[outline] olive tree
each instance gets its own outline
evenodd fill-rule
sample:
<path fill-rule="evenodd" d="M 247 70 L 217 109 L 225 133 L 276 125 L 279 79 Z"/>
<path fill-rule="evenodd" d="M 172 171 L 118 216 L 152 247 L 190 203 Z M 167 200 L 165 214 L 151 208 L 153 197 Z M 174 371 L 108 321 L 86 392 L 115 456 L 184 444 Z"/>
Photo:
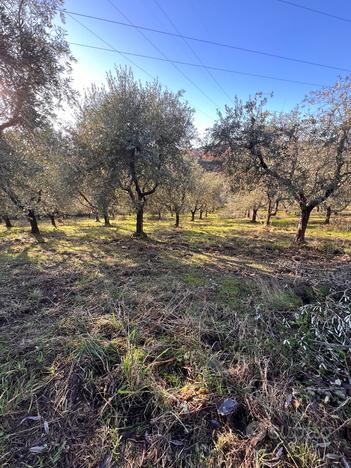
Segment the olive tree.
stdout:
<path fill-rule="evenodd" d="M 259 94 L 245 102 L 237 99 L 233 107 L 227 107 L 224 115 L 220 114 L 211 132 L 212 148 L 228 159 L 232 168 L 246 166 L 272 180 L 297 203 L 300 209 L 300 218 L 295 240 L 299 243 L 305 242 L 305 233 L 312 210 L 324 202 L 343 185 L 350 182 L 351 90 L 350 80 L 340 80 L 333 86 L 311 94 L 305 101 L 305 107 L 296 109 L 292 112 L 278 115 L 267 110 L 267 101 Z"/>
<path fill-rule="evenodd" d="M 48 117 L 53 114 L 54 108 L 70 90 L 70 73 L 72 57 L 62 29 L 55 24 L 54 20 L 59 8 L 63 6 L 63 0 L 1 0 L 0 5 L 0 136 L 7 129 L 15 126 L 36 127 L 46 122 Z"/>
<path fill-rule="evenodd" d="M 193 177 L 189 195 L 189 205 L 191 216 L 191 221 L 194 222 L 196 213 L 204 208 L 205 201 L 207 192 L 207 188 L 205 172 L 204 168 L 197 162 L 193 162 Z"/>
<path fill-rule="evenodd" d="M 196 213 L 199 212 L 199 219 L 203 219 L 203 213 L 212 212 L 219 208 L 223 207 L 227 199 L 229 187 L 226 178 L 220 173 L 213 170 L 207 170 L 203 168 L 201 163 L 195 162 L 193 165 L 193 182 L 191 185 L 189 196 L 189 204 L 191 215 L 191 220 L 194 221 Z"/>
<path fill-rule="evenodd" d="M 180 215 L 188 209 L 192 187 L 194 186 L 194 168 L 190 161 L 183 159 L 177 159 L 174 163 L 170 165 L 167 177 L 161 188 L 161 193 L 163 197 L 163 202 L 164 204 L 170 212 L 175 214 L 175 226 L 179 228 L 180 222 Z"/>
<path fill-rule="evenodd" d="M 21 216 L 26 216 L 31 226 L 31 233 L 40 237 L 40 232 L 36 214 L 41 213 L 49 216 L 53 225 L 55 226 L 54 218 L 70 201 L 70 194 L 65 185 L 62 170 L 65 153 L 62 144 L 62 136 L 49 127 L 28 132 L 20 130 L 9 130 L 0 140 L 0 155 L 5 152 L 5 159 L 0 171 L 0 190 Z"/>
<path fill-rule="evenodd" d="M 212 170 L 206 170 L 203 177 L 203 191 L 202 202 L 199 211 L 199 219 L 203 219 L 203 212 L 207 216 L 208 212 L 213 212 L 220 208 L 224 206 L 227 200 L 228 196 L 228 191 L 229 187 L 227 181 L 225 177 L 222 173 Z"/>
<path fill-rule="evenodd" d="M 21 214 L 26 216 L 31 226 L 31 232 L 38 237 L 40 234 L 36 214 L 37 209 L 41 201 L 42 191 L 37 184 L 44 169 L 35 158 L 34 143 L 33 139 L 21 132 L 17 131 L 6 132 L 6 138 L 2 137 L 0 141 L 1 145 L 0 152 L 5 155 L 5 160 L 1 167 L 1 182 L 0 186 L 2 195 L 6 197 Z"/>
<path fill-rule="evenodd" d="M 54 19 L 59 9 L 63 4 L 63 0 L 3 0 L 0 5 L 0 156 L 1 160 L 0 177 L 0 192 L 13 206 L 28 217 L 33 233 L 38 235 L 39 231 L 35 211 L 42 202 L 43 190 L 37 186 L 37 174 L 45 172 L 45 166 L 41 167 L 33 152 L 37 129 L 46 126 L 64 97 L 73 97 L 70 86 L 70 74 L 72 57 L 62 29 L 55 24 Z M 29 131 L 34 132 L 30 137 Z"/>
<path fill-rule="evenodd" d="M 325 202 L 323 207 L 325 210 L 325 217 L 324 224 L 330 224 L 330 220 L 333 213 L 338 214 L 342 212 L 346 209 L 351 205 L 351 183 L 347 183 L 349 184 L 345 184 L 336 192 Z"/>
<path fill-rule="evenodd" d="M 144 236 L 143 224 L 144 208 L 149 196 L 153 194 L 168 176 L 171 166 L 181 159 L 182 150 L 189 144 L 193 132 L 192 119 L 192 109 L 181 98 L 182 92 L 174 93 L 165 89 L 156 81 L 144 84 L 136 80 L 131 71 L 123 68 L 117 68 L 114 73 L 108 73 L 107 84 L 93 91 L 98 96 L 93 98 L 95 105 L 91 106 L 92 92 L 87 93 L 79 125 L 86 125 L 89 129 L 87 140 L 91 150 L 91 154 L 95 154 L 98 164 L 102 163 L 104 168 L 116 177 L 119 187 L 127 193 L 136 213 L 136 236 Z"/>
<path fill-rule="evenodd" d="M 166 192 L 167 188 L 163 185 L 163 186 L 158 187 L 157 191 L 150 197 L 148 201 L 147 208 L 148 212 L 154 216 L 158 216 L 158 220 L 162 220 L 162 217 L 165 212 L 169 211 L 173 217 L 174 213 L 170 207 L 166 202 L 167 202 Z"/>
<path fill-rule="evenodd" d="M 100 214 L 103 217 L 105 226 L 110 226 L 110 213 L 112 206 L 116 206 L 118 198 L 118 187 L 117 180 L 114 174 L 109 172 L 104 165 L 102 160 L 100 164 L 92 163 L 91 153 L 87 152 L 77 156 L 77 152 L 70 161 L 70 167 L 66 174 L 67 185 L 71 188 L 72 193 L 83 207 L 88 209 L 89 213 L 93 213 L 97 222 L 100 222 Z"/>
<path fill-rule="evenodd" d="M 266 212 L 266 216 L 265 223 L 266 227 L 270 226 L 271 222 L 271 218 L 277 215 L 281 204 L 289 199 L 284 192 L 275 181 L 271 181 L 271 183 L 268 183 L 265 188 L 265 194 L 267 199 Z"/>
<path fill-rule="evenodd" d="M 14 207 L 11 203 L 8 198 L 5 194 L 0 192 L 0 218 L 4 223 L 7 229 L 11 229 L 13 226 L 11 221 L 11 217 L 15 215 L 16 211 Z"/>

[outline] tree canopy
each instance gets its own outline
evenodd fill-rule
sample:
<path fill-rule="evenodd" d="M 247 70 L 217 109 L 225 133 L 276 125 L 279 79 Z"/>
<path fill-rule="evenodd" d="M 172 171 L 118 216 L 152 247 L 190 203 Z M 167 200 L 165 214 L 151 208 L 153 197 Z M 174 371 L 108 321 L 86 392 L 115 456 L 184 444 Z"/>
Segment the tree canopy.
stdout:
<path fill-rule="evenodd" d="M 0 134 L 7 128 L 18 126 L 35 127 L 43 124 L 56 110 L 62 98 L 70 93 L 70 76 L 72 57 L 63 29 L 54 24 L 54 18 L 60 8 L 63 4 L 63 0 L 3 0 L 0 5 Z"/>
<path fill-rule="evenodd" d="M 211 149 L 222 155 L 227 169 L 231 174 L 239 173 L 254 174 L 257 179 L 265 177 L 279 185 L 298 205 L 301 211 L 300 221 L 296 237 L 297 242 L 304 242 L 306 229 L 311 211 L 325 201 L 344 184 L 350 181 L 351 159 L 350 145 L 351 129 L 350 109 L 351 89 L 349 80 L 340 80 L 333 87 L 325 88 L 308 96 L 303 105 L 288 113 L 277 114 L 267 109 L 267 99 L 258 94 L 246 102 L 237 99 L 233 107 L 227 107 L 224 114 L 220 114 L 218 120 L 211 131 Z"/>
<path fill-rule="evenodd" d="M 136 234 L 143 235 L 143 217 L 144 207 L 147 197 L 153 194 L 171 172 L 176 159 L 181 159 L 183 150 L 189 145 L 193 133 L 192 110 L 187 103 L 181 100 L 182 92 L 174 93 L 163 88 L 157 81 L 143 85 L 135 79 L 131 70 L 118 68 L 107 76 L 107 85 L 99 88 L 94 87 L 87 93 L 78 118 L 78 133 L 81 144 L 86 148 L 80 155 L 91 159 L 90 166 L 104 168 L 118 186 L 128 194 L 136 212 L 137 217 Z"/>

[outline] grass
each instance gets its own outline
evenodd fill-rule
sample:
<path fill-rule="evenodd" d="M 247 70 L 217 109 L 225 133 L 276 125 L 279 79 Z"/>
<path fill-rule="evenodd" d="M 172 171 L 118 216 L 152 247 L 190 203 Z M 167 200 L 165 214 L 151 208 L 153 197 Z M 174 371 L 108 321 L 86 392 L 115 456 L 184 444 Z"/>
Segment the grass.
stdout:
<path fill-rule="evenodd" d="M 350 270 L 351 232 L 338 226 L 322 226 L 319 216 L 312 218 L 308 246 L 296 247 L 292 242 L 296 219 L 289 217 L 275 219 L 270 229 L 242 220 L 212 216 L 194 223 L 184 219 L 181 229 L 174 229 L 172 220 L 146 221 L 147 240 L 132 239 L 134 221 L 128 217 L 116 219 L 108 229 L 90 220 L 70 220 L 56 230 L 45 222 L 40 223 L 45 243 L 38 245 L 22 225 L 11 230 L 0 229 L 0 465 L 5 467 L 171 466 L 318 467 L 331 462 L 340 464 L 350 458 L 350 335 Z M 235 398 L 239 403 L 238 412 L 226 417 L 218 415 L 217 406 L 226 398 Z"/>

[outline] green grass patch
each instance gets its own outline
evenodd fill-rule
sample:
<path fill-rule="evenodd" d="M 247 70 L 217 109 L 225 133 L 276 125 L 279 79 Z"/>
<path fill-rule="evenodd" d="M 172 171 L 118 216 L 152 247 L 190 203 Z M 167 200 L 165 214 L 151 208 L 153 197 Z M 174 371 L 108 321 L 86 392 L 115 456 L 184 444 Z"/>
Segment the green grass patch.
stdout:
<path fill-rule="evenodd" d="M 200 271 L 195 270 L 184 274 L 183 279 L 184 282 L 189 286 L 195 287 L 204 286 L 208 283 L 207 279 L 204 277 L 204 273 Z"/>
<path fill-rule="evenodd" d="M 221 302 L 229 306 L 236 306 L 240 304 L 243 300 L 248 298 L 253 292 L 253 287 L 248 280 L 244 279 L 240 279 L 235 277 L 226 277 L 222 279 L 218 279 L 218 287 L 216 295 L 217 299 Z"/>
<path fill-rule="evenodd" d="M 55 230 L 46 221 L 40 222 L 45 243 L 38 245 L 25 226 L 7 230 L 0 226 L 0 422 L 0 466 L 107 466 L 107 460 L 118 466 L 235 466 L 260 464 L 315 468 L 326 462 L 324 440 L 330 434 L 328 451 L 343 459 L 343 431 L 336 431 L 351 415 L 342 395 L 348 363 L 346 335 L 349 313 L 347 296 L 333 296 L 334 289 L 343 292 L 343 278 L 349 278 L 350 233 L 335 225 L 322 226 L 321 217 L 313 216 L 307 234 L 309 243 L 302 248 L 292 243 L 297 219 L 293 216 L 276 217 L 269 229 L 244 219 L 225 218 L 212 214 L 207 218 L 193 222 L 184 215 L 181 229 L 174 229 L 174 219 L 145 219 L 146 241 L 133 238 L 135 219 L 119 215 L 108 229 L 90 219 L 68 220 Z M 225 398 L 237 399 L 240 407 L 235 416 L 226 418 L 219 415 L 217 409 Z M 322 391 L 307 393 L 310 386 L 321 388 L 325 384 L 330 395 Z M 29 451 L 32 446 L 44 446 L 44 453 L 34 454 Z M 23 420 L 26 416 L 40 414 L 40 420 Z M 44 429 L 44 420 L 49 424 L 49 434 Z"/>
<path fill-rule="evenodd" d="M 264 300 L 265 305 L 271 310 L 278 310 L 276 311 L 283 310 L 281 311 L 288 310 L 293 310 L 303 305 L 303 300 L 299 297 L 292 291 L 281 289 L 275 288 L 269 290 Z"/>

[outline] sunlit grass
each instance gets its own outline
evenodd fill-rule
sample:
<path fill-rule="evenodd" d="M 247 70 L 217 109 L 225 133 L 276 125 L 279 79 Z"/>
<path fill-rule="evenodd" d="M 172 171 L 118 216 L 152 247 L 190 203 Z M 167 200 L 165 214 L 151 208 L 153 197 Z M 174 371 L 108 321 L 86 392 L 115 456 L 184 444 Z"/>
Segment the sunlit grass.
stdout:
<path fill-rule="evenodd" d="M 317 433 L 333 429 L 334 420 L 327 417 L 329 408 L 323 408 L 322 416 L 308 414 L 311 396 L 303 394 L 301 412 L 285 407 L 292 386 L 300 388 L 301 363 L 294 358 L 301 331 L 309 331 L 307 322 L 296 327 L 295 314 L 306 303 L 325 300 L 334 284 L 324 281 L 329 267 L 347 265 L 351 233 L 320 224 L 323 218 L 315 216 L 307 233 L 308 245 L 301 247 L 293 243 L 297 219 L 291 216 L 274 219 L 270 228 L 241 219 L 226 218 L 212 214 L 193 223 L 184 215 L 177 230 L 171 217 L 159 221 L 146 217 L 144 226 L 149 238 L 141 240 L 133 237 L 135 219 L 131 216 L 117 216 L 109 229 L 91 219 L 68 219 L 55 230 L 46 220 L 39 221 L 45 243 L 37 243 L 26 224 L 7 230 L 0 226 L 0 318 L 3 324 L 0 334 L 0 408 L 5 424 L 0 433 L 0 457 L 18 453 L 29 467 L 35 455 L 28 456 L 28 447 L 44 441 L 49 451 L 35 457 L 38 466 L 67 466 L 67 455 L 74 446 L 74 456 L 87 465 L 101 463 L 101 453 L 111 453 L 118 465 L 122 452 L 135 466 L 154 453 L 142 455 L 135 449 L 146 434 L 158 458 L 179 456 L 179 466 L 239 466 L 243 459 L 268 461 L 274 458 L 275 446 L 268 437 L 246 451 L 247 443 L 253 439 L 244 432 L 252 420 L 279 432 L 280 421 L 288 421 L 289 431 L 283 436 L 297 466 L 317 466 L 319 436 L 311 433 L 311 425 Z M 220 418 L 215 407 L 227 396 L 240 400 L 241 411 L 233 420 Z M 23 417 L 38 412 L 50 422 L 50 436 L 46 437 L 40 422 L 18 425 Z M 316 369 L 314 356 L 302 353 L 307 363 L 313 363 L 307 370 L 312 376 Z M 345 419 L 346 408 L 336 401 L 333 411 Z M 290 467 L 290 459 L 284 454 L 281 462 Z"/>
<path fill-rule="evenodd" d="M 50 237 L 52 243 L 62 241 L 63 236 L 73 239 L 93 240 L 97 238 L 102 239 L 109 239 L 115 234 L 129 236 L 134 232 L 135 220 L 133 216 L 117 216 L 111 223 L 111 227 L 106 227 L 92 219 L 85 219 L 73 218 L 67 219 L 55 230 L 47 220 L 40 221 L 40 228 L 44 236 Z M 224 238 L 229 235 L 236 236 L 245 231 L 249 237 L 257 235 L 268 235 L 262 219 L 258 224 L 252 224 L 248 219 L 230 218 L 224 218 L 220 215 L 211 214 L 206 218 L 191 223 L 189 216 L 183 215 L 180 232 L 189 242 L 195 243 L 200 239 L 206 242 L 212 242 L 214 237 Z M 312 216 L 307 231 L 307 237 L 320 238 L 351 239 L 351 231 L 345 231 L 333 225 L 333 220 L 330 225 L 324 225 L 322 216 L 317 214 Z M 297 216 L 276 216 L 272 221 L 272 225 L 268 231 L 273 235 L 295 233 L 298 220 Z M 162 220 L 155 220 L 145 216 L 144 231 L 155 236 L 160 232 L 175 232 L 173 218 L 166 218 Z M 14 221 L 15 227 L 9 230 L 0 225 L 0 238 L 9 239 L 19 236 L 21 240 L 28 229 L 25 223 L 21 222 L 21 226 L 15 226 L 18 222 Z"/>

